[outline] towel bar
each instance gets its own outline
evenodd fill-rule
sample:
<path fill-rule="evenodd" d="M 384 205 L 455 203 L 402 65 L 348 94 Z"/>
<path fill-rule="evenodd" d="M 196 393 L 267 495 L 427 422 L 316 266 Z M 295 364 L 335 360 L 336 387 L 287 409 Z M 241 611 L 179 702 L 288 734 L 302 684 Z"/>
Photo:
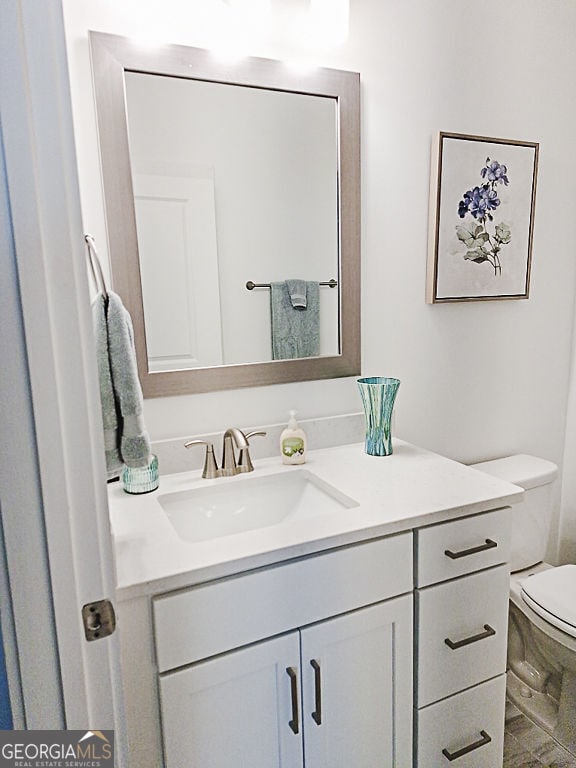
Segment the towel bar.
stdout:
<path fill-rule="evenodd" d="M 252 281 L 248 281 L 246 284 L 246 289 L 251 291 L 255 288 L 270 288 L 272 284 L 268 283 L 255 283 Z M 337 287 L 338 283 L 335 279 L 331 279 L 331 280 L 323 282 L 319 282 L 319 286 L 327 286 L 331 288 Z"/>

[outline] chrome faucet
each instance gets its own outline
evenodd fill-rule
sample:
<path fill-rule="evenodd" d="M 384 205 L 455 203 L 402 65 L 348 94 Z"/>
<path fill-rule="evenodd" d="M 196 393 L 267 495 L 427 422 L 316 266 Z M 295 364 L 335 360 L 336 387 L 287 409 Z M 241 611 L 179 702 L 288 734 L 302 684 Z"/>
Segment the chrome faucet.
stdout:
<path fill-rule="evenodd" d="M 206 451 L 202 477 L 208 479 L 212 479 L 224 476 L 231 476 L 241 473 L 252 472 L 254 468 L 249 451 L 249 439 L 254 436 L 266 436 L 266 431 L 253 431 L 246 433 L 236 427 L 231 427 L 224 432 L 221 469 L 218 466 L 215 458 L 213 444 L 203 440 L 190 440 L 183 445 L 187 448 L 196 445 L 206 445 Z M 235 448 L 239 450 L 237 460 Z"/>

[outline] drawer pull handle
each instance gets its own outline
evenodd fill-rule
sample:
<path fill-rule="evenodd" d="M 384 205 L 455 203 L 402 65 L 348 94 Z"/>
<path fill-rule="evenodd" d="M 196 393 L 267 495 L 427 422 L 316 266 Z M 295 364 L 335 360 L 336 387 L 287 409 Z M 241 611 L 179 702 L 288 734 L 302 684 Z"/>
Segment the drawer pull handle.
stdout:
<path fill-rule="evenodd" d="M 486 623 L 484 626 L 484 631 L 480 633 L 458 641 L 453 641 L 449 638 L 445 638 L 444 642 L 453 650 L 460 648 L 495 635 L 496 631 Z"/>
<path fill-rule="evenodd" d="M 288 723 L 294 734 L 299 734 L 299 718 L 298 695 L 297 673 L 293 667 L 287 667 L 286 672 L 290 678 L 291 686 L 292 719 Z"/>
<path fill-rule="evenodd" d="M 447 749 L 442 749 L 442 753 L 449 761 L 453 761 L 473 751 L 490 743 L 492 740 L 489 734 L 485 731 L 481 729 L 480 734 L 482 738 L 475 742 L 454 752 L 451 752 Z"/>
<path fill-rule="evenodd" d="M 464 550 L 454 552 L 448 549 L 444 551 L 444 554 L 451 559 L 457 559 L 478 553 L 487 550 L 498 547 L 498 543 L 490 539 L 486 539 L 484 544 Z"/>
<path fill-rule="evenodd" d="M 310 715 L 317 725 L 321 725 L 322 720 L 321 703 L 321 670 L 320 665 L 317 660 L 313 659 L 309 662 L 314 670 L 315 688 L 315 710 Z"/>

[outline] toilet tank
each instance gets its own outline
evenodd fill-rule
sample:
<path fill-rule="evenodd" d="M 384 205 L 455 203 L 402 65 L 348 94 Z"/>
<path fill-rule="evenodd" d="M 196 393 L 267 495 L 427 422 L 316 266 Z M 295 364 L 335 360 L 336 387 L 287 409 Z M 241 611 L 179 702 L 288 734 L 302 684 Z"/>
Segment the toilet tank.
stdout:
<path fill-rule="evenodd" d="M 531 455 L 519 454 L 499 459 L 473 464 L 471 467 L 522 487 L 525 491 L 524 500 L 511 507 L 512 538 L 511 545 L 511 571 L 516 571 L 528 568 L 544 560 L 549 539 L 552 513 L 552 485 L 558 474 L 558 467 L 552 462 Z"/>

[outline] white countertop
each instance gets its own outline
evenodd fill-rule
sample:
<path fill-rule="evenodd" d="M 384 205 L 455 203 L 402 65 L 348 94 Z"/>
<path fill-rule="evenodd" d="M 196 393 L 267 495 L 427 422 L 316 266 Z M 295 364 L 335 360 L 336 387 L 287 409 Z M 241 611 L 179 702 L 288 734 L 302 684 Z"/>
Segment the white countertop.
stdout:
<path fill-rule="evenodd" d="M 143 495 L 126 495 L 119 482 L 109 486 L 109 507 L 115 546 L 118 595 L 122 600 L 142 595 L 156 594 L 331 548 L 395 533 L 515 503 L 522 499 L 522 488 L 399 440 L 394 440 L 394 454 L 387 457 L 366 456 L 363 443 L 310 451 L 304 468 L 358 503 L 356 507 L 299 521 L 292 521 L 202 542 L 190 542 L 180 538 L 158 501 L 160 495 L 213 484 L 242 483 L 244 478 L 296 471 L 296 467 L 282 465 L 280 457 L 256 461 L 255 473 L 205 481 L 197 471 L 161 476 L 159 490 Z"/>

